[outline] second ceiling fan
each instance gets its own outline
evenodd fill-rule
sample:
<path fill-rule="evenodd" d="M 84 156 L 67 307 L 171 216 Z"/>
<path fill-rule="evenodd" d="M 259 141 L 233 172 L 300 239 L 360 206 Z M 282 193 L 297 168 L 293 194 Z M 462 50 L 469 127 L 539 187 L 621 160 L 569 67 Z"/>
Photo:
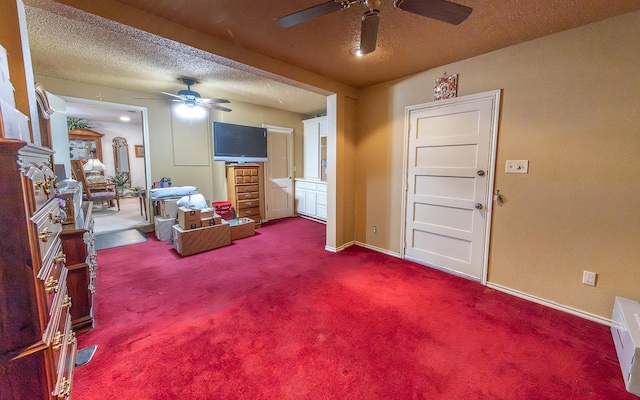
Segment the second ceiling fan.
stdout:
<path fill-rule="evenodd" d="M 332 0 L 319 4 L 274 20 L 278 26 L 285 28 L 299 24 L 332 12 L 349 8 L 354 4 L 363 3 L 368 9 L 362 16 L 361 36 L 359 50 L 360 56 L 374 51 L 376 47 L 378 26 L 380 15 L 379 9 L 381 0 Z M 450 24 L 457 25 L 464 21 L 472 13 L 472 8 L 442 0 L 394 0 L 394 7 L 400 10 L 445 22 Z"/>

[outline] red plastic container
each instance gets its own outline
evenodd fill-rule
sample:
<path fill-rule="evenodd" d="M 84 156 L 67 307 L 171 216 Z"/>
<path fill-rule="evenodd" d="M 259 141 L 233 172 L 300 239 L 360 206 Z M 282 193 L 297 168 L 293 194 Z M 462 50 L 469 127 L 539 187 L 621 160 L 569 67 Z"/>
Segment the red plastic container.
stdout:
<path fill-rule="evenodd" d="M 212 202 L 212 205 L 215 209 L 217 214 L 219 214 L 223 219 L 227 220 L 231 220 L 232 218 L 232 214 L 231 210 L 232 204 L 230 201 L 219 201 L 215 202 Z"/>

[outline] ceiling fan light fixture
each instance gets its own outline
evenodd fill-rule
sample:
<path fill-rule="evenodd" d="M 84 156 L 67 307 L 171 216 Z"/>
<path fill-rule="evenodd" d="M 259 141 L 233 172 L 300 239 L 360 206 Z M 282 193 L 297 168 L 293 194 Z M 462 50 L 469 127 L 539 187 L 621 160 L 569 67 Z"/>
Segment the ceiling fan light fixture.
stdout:
<path fill-rule="evenodd" d="M 179 104 L 176 108 L 176 112 L 181 116 L 187 118 L 194 119 L 192 118 L 199 119 L 204 118 L 207 114 L 205 109 L 193 103 L 184 102 L 186 103 Z"/>

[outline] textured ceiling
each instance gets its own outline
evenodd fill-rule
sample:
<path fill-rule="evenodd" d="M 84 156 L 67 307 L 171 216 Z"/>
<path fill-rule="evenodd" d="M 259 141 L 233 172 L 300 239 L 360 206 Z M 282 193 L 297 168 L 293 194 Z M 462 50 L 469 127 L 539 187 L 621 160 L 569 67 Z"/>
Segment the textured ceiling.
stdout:
<path fill-rule="evenodd" d="M 391 0 L 382 0 L 380 24 L 376 51 L 362 58 L 352 56 L 349 51 L 359 43 L 360 16 L 367 9 L 361 3 L 286 29 L 275 26 L 274 19 L 323 2 L 323 0 L 273 1 L 233 0 L 103 0 L 106 9 L 129 6 L 232 44 L 358 88 L 408 75 L 639 9 L 640 0 L 508 0 L 498 1 L 458 0 L 454 2 L 474 8 L 471 16 L 457 27 L 395 9 Z M 60 3 L 83 5 L 76 0 L 27 0 L 27 19 L 35 74 L 151 93 L 155 90 L 177 91 L 182 88 L 176 78 L 180 76 L 195 76 L 201 83 L 194 88 L 205 97 L 224 97 L 312 115 L 324 109 L 325 102 L 322 91 L 313 92 L 242 64 L 73 9 Z"/>

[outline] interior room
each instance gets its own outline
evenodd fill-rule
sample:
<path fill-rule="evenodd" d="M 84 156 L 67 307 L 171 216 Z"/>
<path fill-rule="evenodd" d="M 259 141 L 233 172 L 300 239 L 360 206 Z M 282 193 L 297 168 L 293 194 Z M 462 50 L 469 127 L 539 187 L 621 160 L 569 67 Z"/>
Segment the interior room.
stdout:
<path fill-rule="evenodd" d="M 36 189 L 24 192 L 36 198 L 2 220 L 2 235 L 15 235 L 12 226 L 36 244 L 15 249 L 30 266 L 31 252 L 42 252 L 42 271 L 10 276 L 43 292 L 48 271 L 84 286 L 81 300 L 69 285 L 71 308 L 64 351 L 77 398 L 97 399 L 111 396 L 201 398 L 638 398 L 640 387 L 637 359 L 618 349 L 639 349 L 640 339 L 622 321 L 640 312 L 640 218 L 635 211 L 640 191 L 639 78 L 640 1 L 508 1 L 496 6 L 473 0 L 454 1 L 230 2 L 12 0 L 0 5 L 0 44 L 6 51 L 16 110 L 29 118 L 29 130 L 18 138 L 3 133 L 2 144 L 13 149 L 15 138 L 32 144 L 21 150 L 4 151 L 3 205 L 9 206 L 9 189 L 23 197 L 20 171 L 11 179 L 13 160 L 47 159 L 71 172 L 77 159 L 83 174 L 109 180 L 125 164 L 129 180 L 120 190 L 103 188 L 80 209 L 92 213 L 92 235 L 139 230 L 130 246 L 98 248 L 86 261 L 87 284 L 67 253 L 65 270 L 56 246 L 83 234 L 60 231 L 46 244 L 26 221 L 41 215 L 53 202 Z M 168 202 L 152 197 L 167 179 L 191 201 L 192 186 L 209 204 L 231 202 L 244 170 L 254 174 L 261 198 L 252 235 L 191 256 L 183 248 L 186 236 L 161 240 L 157 222 Z M 46 294 L 33 299 L 32 335 L 1 348 L 5 374 L 32 371 L 31 386 L 63 397 L 72 391 L 52 366 L 64 359 L 53 348 L 57 332 L 42 327 L 46 307 L 64 309 L 64 295 Z M 216 159 L 215 123 L 265 129 L 270 157 L 265 161 L 244 165 Z M 101 143 L 96 147 L 73 135 L 66 125 L 70 116 L 88 121 Z M 202 119 L 180 113 L 188 99 L 205 110 Z M 11 258 L 3 249 L 3 269 Z M 95 156 L 100 165 L 85 168 Z M 172 298 L 159 304 L 157 294 Z"/>

